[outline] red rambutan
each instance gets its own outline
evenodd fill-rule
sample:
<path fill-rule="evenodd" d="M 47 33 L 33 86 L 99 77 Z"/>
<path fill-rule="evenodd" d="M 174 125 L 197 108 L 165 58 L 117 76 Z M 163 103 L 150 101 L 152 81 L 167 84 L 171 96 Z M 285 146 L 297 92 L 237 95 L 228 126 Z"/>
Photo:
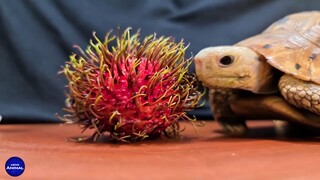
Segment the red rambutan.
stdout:
<path fill-rule="evenodd" d="M 147 137 L 165 134 L 170 130 L 176 134 L 179 129 L 178 121 L 182 119 L 192 121 L 196 120 L 187 116 L 186 112 L 199 106 L 199 101 L 204 94 L 198 91 L 198 82 L 195 75 L 189 72 L 188 68 L 192 61 L 184 58 L 186 48 L 183 41 L 175 43 L 173 38 L 163 37 L 157 38 L 156 35 L 150 35 L 141 42 L 139 32 L 132 35 L 130 33 L 129 27 L 121 36 L 111 36 L 111 32 L 107 34 L 103 42 L 98 39 L 93 32 L 94 39 L 85 51 L 78 47 L 80 54 L 71 54 L 70 59 L 63 68 L 63 72 L 68 80 L 65 114 L 62 118 L 65 122 L 79 124 L 85 129 L 94 129 L 96 130 L 92 137 L 94 140 L 105 132 L 109 132 L 111 139 L 119 141 L 135 141 L 143 139 Z M 116 42 L 116 46 L 110 47 L 110 42 Z"/>

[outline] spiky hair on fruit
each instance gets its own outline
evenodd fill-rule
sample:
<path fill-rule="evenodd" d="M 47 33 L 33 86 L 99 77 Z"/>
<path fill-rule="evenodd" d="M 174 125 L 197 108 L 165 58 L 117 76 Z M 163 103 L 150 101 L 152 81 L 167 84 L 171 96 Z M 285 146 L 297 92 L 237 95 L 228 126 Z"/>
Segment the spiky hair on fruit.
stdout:
<path fill-rule="evenodd" d="M 139 31 L 133 34 L 130 33 L 131 29 L 129 28 L 119 35 L 111 35 L 111 30 L 106 36 L 104 41 L 99 40 L 94 32 L 93 35 L 93 40 L 90 40 L 90 44 L 85 51 L 76 46 L 80 53 L 70 55 L 70 60 L 63 67 L 62 71 L 68 80 L 65 113 L 61 118 L 64 122 L 79 124 L 84 130 L 89 129 L 95 129 L 94 134 L 90 137 L 95 140 L 101 135 L 108 131 L 112 140 L 129 142 L 141 140 L 147 137 L 156 136 L 162 134 L 177 134 L 179 131 L 179 120 L 187 120 L 192 122 L 196 119 L 187 116 L 186 112 L 200 106 L 199 102 L 204 93 L 198 91 L 198 81 L 194 73 L 190 73 L 188 69 L 192 61 L 184 58 L 186 49 L 183 40 L 177 43 L 172 38 L 164 36 L 157 38 L 155 34 L 148 36 L 141 41 Z M 112 47 L 110 43 L 116 43 Z"/>

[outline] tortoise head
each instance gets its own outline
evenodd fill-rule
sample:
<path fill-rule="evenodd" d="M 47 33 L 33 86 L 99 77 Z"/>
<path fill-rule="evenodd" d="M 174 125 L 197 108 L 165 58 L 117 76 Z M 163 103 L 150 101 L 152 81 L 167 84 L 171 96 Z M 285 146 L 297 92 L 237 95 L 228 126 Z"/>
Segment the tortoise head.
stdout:
<path fill-rule="evenodd" d="M 274 76 L 273 67 L 267 63 L 265 58 L 257 52 L 251 49 L 246 47 L 230 46 L 220 46 L 216 47 L 212 47 L 206 48 L 200 51 L 195 57 L 195 61 L 196 73 L 200 81 L 206 86 L 210 88 L 233 88 L 247 90 L 251 91 L 255 93 L 266 94 L 273 93 L 278 91 L 277 82 Z"/>

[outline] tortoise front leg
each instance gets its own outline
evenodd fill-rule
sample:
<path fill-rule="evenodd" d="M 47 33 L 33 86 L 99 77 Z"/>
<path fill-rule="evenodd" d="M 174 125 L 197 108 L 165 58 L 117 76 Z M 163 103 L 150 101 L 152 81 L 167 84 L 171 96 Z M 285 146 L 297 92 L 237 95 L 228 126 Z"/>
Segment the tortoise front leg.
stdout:
<path fill-rule="evenodd" d="M 279 82 L 279 88 L 283 97 L 291 104 L 299 108 L 303 108 L 301 110 L 306 117 L 307 115 L 307 119 L 299 120 L 303 123 L 315 127 L 320 127 L 320 85 L 312 82 L 310 81 L 304 81 L 296 78 L 291 75 L 284 74 L 281 78 Z"/>
<path fill-rule="evenodd" d="M 212 113 L 213 111 L 214 118 L 223 128 L 225 130 L 226 134 L 233 136 L 238 136 L 243 135 L 247 132 L 247 127 L 246 123 L 244 119 L 238 116 L 232 111 L 229 101 L 231 98 L 235 96 L 236 90 L 226 89 L 210 89 L 209 94 L 209 98 L 211 109 Z"/>

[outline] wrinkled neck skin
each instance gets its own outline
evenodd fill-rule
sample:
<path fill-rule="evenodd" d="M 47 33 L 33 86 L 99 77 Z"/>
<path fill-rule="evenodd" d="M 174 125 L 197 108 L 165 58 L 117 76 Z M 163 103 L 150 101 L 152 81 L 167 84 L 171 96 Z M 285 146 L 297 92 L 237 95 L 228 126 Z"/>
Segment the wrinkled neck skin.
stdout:
<path fill-rule="evenodd" d="M 196 73 L 200 81 L 206 86 L 210 88 L 225 88 L 240 89 L 250 91 L 257 94 L 272 94 L 278 92 L 277 82 L 278 84 L 278 79 L 276 71 L 272 66 L 267 63 L 265 57 L 258 53 L 246 47 L 228 46 L 220 46 L 218 47 L 212 47 L 201 50 L 195 57 L 195 61 Z M 232 62 L 226 60 L 226 57 L 231 57 Z"/>
<path fill-rule="evenodd" d="M 263 60 L 263 63 L 254 70 L 257 71 L 252 74 L 260 74 L 258 76 L 254 76 L 254 75 L 251 77 L 252 80 L 248 82 L 245 86 L 240 86 L 239 89 L 248 90 L 254 92 L 252 93 L 261 94 L 273 94 L 277 92 L 278 92 L 278 77 L 276 77 L 277 73 L 276 73 L 274 68 L 269 65 L 266 61 L 267 60 Z"/>

